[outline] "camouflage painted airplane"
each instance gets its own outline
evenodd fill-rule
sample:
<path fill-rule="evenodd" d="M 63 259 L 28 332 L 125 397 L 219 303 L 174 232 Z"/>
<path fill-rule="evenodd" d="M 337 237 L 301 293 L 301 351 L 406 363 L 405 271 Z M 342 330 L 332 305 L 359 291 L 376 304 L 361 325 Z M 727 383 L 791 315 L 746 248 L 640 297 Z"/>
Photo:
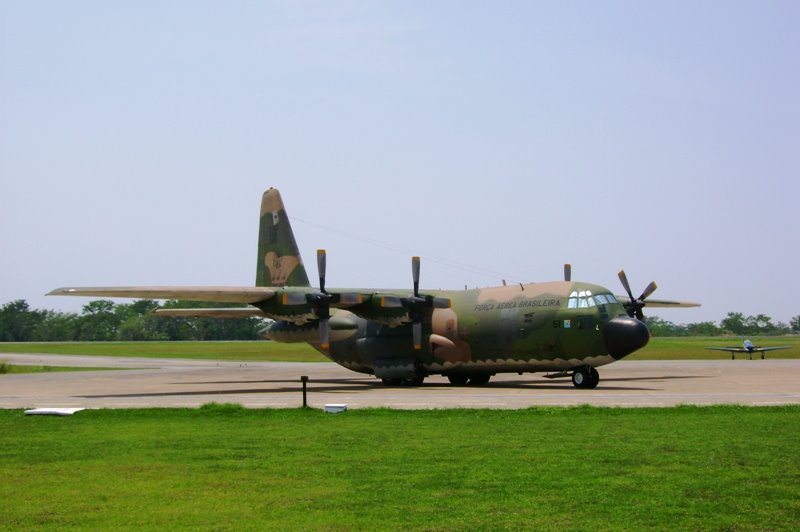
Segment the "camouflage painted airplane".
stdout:
<path fill-rule="evenodd" d="M 570 377 L 576 388 L 595 388 L 600 380 L 596 368 L 620 359 L 647 345 L 650 336 L 642 312 L 642 307 L 686 307 L 698 304 L 647 299 L 657 287 L 652 282 L 637 299 L 632 293 L 623 270 L 618 274 L 627 295 L 619 297 L 600 285 L 571 281 L 571 267 L 565 264 L 565 281 L 513 285 L 458 291 L 419 291 L 420 258 L 412 257 L 413 290 L 326 289 L 326 253 L 318 250 L 319 289 L 311 287 L 279 192 L 273 188 L 264 193 L 261 206 L 256 282 L 254 287 L 111 287 L 58 288 L 48 295 L 58 295 L 168 299 L 250 304 L 250 308 L 204 309 L 161 309 L 157 314 L 178 317 L 264 317 L 272 320 L 261 333 L 267 338 L 279 342 L 307 342 L 328 358 L 350 370 L 374 375 L 389 385 L 421 385 L 426 375 L 443 374 L 455 385 L 485 385 L 495 373 L 552 372 L 546 377 Z"/>
<path fill-rule="evenodd" d="M 731 352 L 732 359 L 735 359 L 735 353 L 748 353 L 751 361 L 752 359 L 753 353 L 761 353 L 761 359 L 765 359 L 764 352 L 775 350 L 788 349 L 793 346 L 758 347 L 754 345 L 750 339 L 744 339 L 742 347 L 705 347 L 705 349 Z"/>

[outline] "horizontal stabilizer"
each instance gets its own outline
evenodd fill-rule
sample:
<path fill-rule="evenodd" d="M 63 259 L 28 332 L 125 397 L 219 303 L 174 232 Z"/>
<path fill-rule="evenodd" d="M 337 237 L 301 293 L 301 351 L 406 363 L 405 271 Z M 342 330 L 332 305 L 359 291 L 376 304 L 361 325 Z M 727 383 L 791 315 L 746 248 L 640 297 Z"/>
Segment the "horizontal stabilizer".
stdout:
<path fill-rule="evenodd" d="M 266 317 L 265 313 L 258 308 L 250 307 L 246 308 L 182 308 L 160 309 L 155 310 L 154 314 L 162 317 L 205 318 L 228 319 L 246 318 L 253 317 Z"/>
<path fill-rule="evenodd" d="M 275 295 L 275 289 L 264 287 L 213 287 L 191 286 L 141 286 L 139 287 L 66 287 L 55 289 L 46 295 L 54 295 L 132 298 L 147 299 L 163 299 L 253 304 L 270 299 Z"/>

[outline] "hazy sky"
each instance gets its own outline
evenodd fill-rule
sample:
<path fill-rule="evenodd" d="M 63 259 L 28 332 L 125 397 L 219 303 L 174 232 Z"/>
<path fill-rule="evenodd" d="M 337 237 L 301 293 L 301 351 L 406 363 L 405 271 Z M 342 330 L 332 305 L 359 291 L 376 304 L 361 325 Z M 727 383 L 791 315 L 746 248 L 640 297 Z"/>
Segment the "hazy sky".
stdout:
<path fill-rule="evenodd" d="M 410 255 L 422 254 L 422 287 L 454 288 L 561 279 L 563 262 L 573 263 L 573 277 L 623 292 L 615 273 L 623 267 L 637 293 L 652 279 L 660 285 L 653 297 L 702 301 L 702 308 L 650 312 L 678 323 L 723 319 L 728 311 L 767 314 L 784 323 L 800 313 L 797 204 L 800 193 L 800 1 L 581 2 L 241 1 L 35 2 L 0 0 L 0 303 L 23 297 L 34 307 L 76 311 L 90 299 L 43 297 L 48 290 L 65 285 L 203 284 L 252 286 L 255 277 L 257 226 L 261 192 L 271 186 L 280 188 L 311 278 L 316 277 L 315 248 L 328 249 L 328 286 L 411 287 Z"/>

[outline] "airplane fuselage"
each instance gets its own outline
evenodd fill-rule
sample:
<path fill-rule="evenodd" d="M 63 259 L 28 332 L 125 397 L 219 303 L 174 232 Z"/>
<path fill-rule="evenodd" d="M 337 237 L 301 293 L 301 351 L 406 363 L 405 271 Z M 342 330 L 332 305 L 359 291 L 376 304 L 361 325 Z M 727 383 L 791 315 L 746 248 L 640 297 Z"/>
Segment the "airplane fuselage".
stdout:
<path fill-rule="evenodd" d="M 431 296 L 449 300 L 451 307 L 428 309 L 424 320 L 422 349 L 414 349 L 405 312 L 398 312 L 398 322 L 387 319 L 384 311 L 378 321 L 366 319 L 344 309 L 337 309 L 331 318 L 332 340 L 329 349 L 323 349 L 316 340 L 318 335 L 311 308 L 286 307 L 287 321 L 274 323 L 265 329 L 264 336 L 277 341 L 306 341 L 332 360 L 349 369 L 387 379 L 407 379 L 417 375 L 441 374 L 450 375 L 492 374 L 506 372 L 564 371 L 584 366 L 597 367 L 617 360 L 644 346 L 650 337 L 645 324 L 628 316 L 623 306 L 608 289 L 594 284 L 571 282 L 547 282 L 458 291 L 425 291 Z M 369 315 L 368 307 L 387 297 L 397 297 L 402 291 L 377 291 L 357 307 L 360 316 Z M 268 309 L 271 314 L 281 314 L 274 304 Z"/>

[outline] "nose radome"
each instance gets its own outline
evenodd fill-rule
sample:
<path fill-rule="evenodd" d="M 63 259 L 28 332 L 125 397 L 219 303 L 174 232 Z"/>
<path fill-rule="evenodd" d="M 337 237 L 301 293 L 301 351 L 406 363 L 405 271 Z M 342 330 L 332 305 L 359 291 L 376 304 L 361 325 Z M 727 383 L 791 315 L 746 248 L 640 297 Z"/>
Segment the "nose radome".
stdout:
<path fill-rule="evenodd" d="M 648 343 L 650 336 L 647 326 L 641 321 L 637 319 L 628 317 L 617 317 L 608 322 L 603 331 L 605 343 L 609 354 L 616 359 L 620 359 L 630 354 L 643 347 Z"/>

